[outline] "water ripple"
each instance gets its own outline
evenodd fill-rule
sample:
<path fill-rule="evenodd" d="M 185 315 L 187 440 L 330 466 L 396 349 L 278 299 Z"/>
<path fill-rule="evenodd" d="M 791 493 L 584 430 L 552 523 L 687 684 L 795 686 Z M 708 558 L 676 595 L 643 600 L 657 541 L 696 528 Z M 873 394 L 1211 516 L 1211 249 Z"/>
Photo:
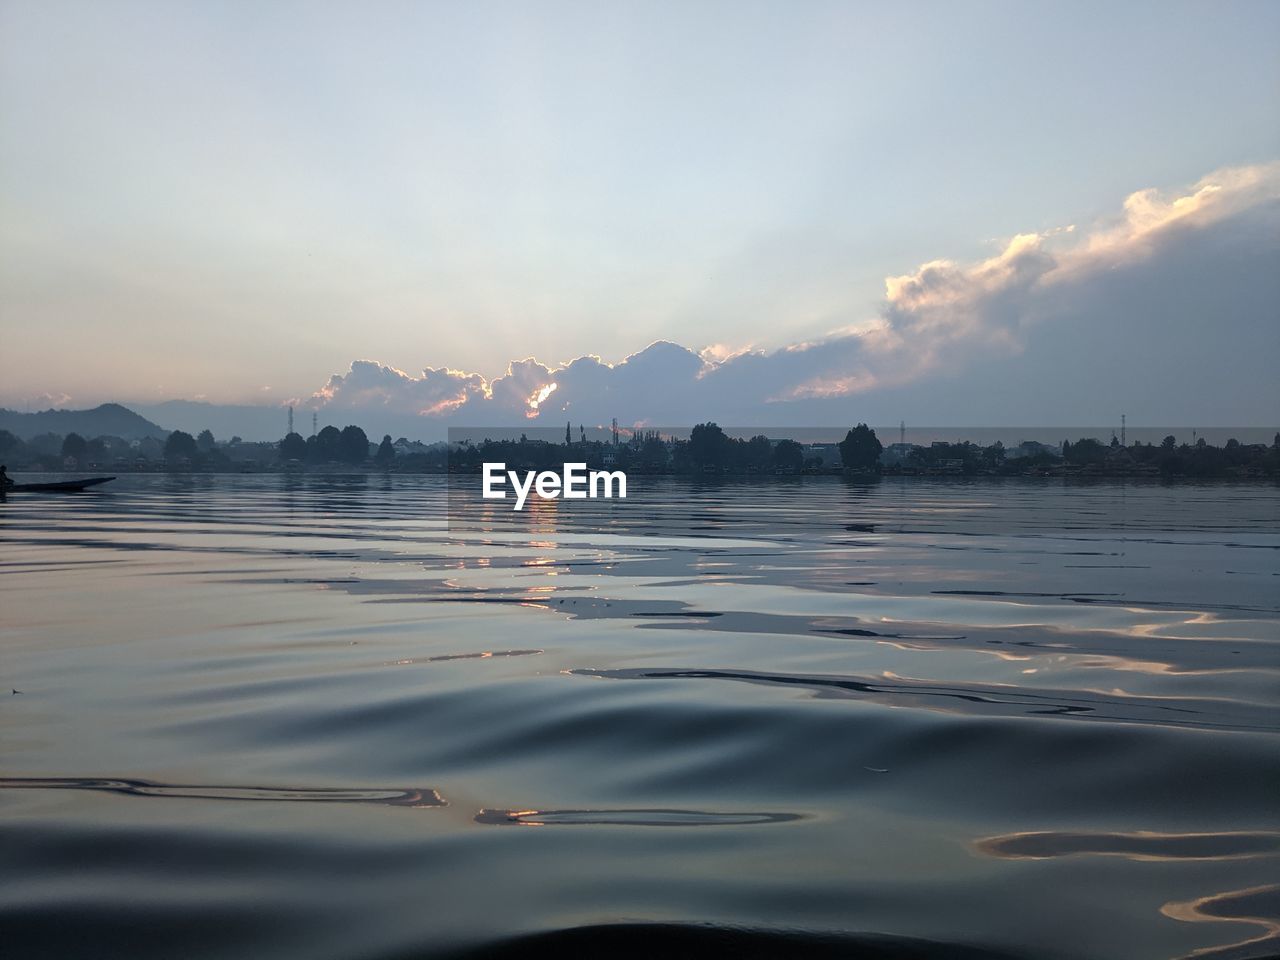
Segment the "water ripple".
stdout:
<path fill-rule="evenodd" d="M 802 818 L 800 814 L 764 812 L 718 812 L 672 809 L 624 809 L 602 810 L 580 809 L 544 810 L 510 810 L 484 809 L 474 818 L 477 823 L 528 826 L 563 825 L 682 826 L 736 826 L 797 821 Z"/>
<path fill-rule="evenodd" d="M 438 807 L 448 805 L 436 790 L 429 788 L 396 789 L 306 788 L 246 786 L 166 784 L 140 779 L 66 777 L 54 778 L 26 778 L 0 777 L 0 789 L 77 790 L 99 791 L 132 796 L 214 800 L 315 802 L 332 803 L 367 803 L 414 807 Z"/>
<path fill-rule="evenodd" d="M 1274 731 L 1278 728 L 1274 710 L 1235 702 L 1132 696 L 1113 696 L 1085 691 L 1059 691 L 974 683 L 954 684 L 899 678 L 792 674 L 742 670 L 702 669 L 621 669 L 601 670 L 584 668 L 567 671 L 573 675 L 628 680 L 729 680 L 755 684 L 805 687 L 822 697 L 862 698 L 890 704 L 909 704 L 938 710 L 993 715 L 1052 716 L 1101 721 L 1230 730 Z"/>
<path fill-rule="evenodd" d="M 1280 853 L 1280 832 L 1176 833 L 1140 832 L 1071 832 L 1045 831 L 1006 834 L 982 839 L 975 845 L 980 852 L 1003 859 L 1044 859 L 1083 855 L 1118 856 L 1137 861 L 1195 860 L 1224 860 L 1261 857 Z"/>

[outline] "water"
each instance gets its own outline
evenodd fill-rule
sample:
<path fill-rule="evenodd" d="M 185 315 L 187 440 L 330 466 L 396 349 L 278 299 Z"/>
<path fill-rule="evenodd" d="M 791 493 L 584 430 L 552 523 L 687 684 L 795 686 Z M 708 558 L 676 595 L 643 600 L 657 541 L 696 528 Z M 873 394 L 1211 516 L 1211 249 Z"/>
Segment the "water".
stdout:
<path fill-rule="evenodd" d="M 136 477 L 81 497 L 13 496 L 0 506 L 0 935 L 6 956 L 408 958 L 538 944 L 568 954 L 754 945 L 763 955 L 964 956 L 1095 958 L 1260 957 L 1280 951 L 1280 757 L 1276 703 L 1280 685 L 1280 492 L 1275 487 L 901 481 L 858 487 L 831 478 L 718 484 L 633 478 L 633 500 L 599 505 L 588 523 L 556 507 L 447 522 L 445 485 L 437 477 Z"/>

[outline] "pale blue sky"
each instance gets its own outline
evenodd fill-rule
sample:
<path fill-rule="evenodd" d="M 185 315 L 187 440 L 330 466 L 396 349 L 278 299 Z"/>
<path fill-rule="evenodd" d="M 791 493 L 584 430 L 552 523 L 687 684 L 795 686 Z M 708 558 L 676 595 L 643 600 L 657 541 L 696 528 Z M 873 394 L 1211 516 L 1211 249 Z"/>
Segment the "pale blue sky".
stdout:
<path fill-rule="evenodd" d="M 1190 184 L 1214 169 L 1280 159 L 1280 3 L 500 3 L 0 2 L 0 404 L 61 392 L 78 401 L 202 396 L 225 401 L 307 394 L 361 356 L 411 371 L 442 365 L 498 375 L 510 359 L 533 355 L 550 364 L 589 352 L 613 361 L 660 337 L 697 349 L 716 343 L 776 348 L 875 316 L 886 278 L 940 257 L 964 261 L 994 255 L 1012 235 L 1111 216 L 1133 190 Z"/>

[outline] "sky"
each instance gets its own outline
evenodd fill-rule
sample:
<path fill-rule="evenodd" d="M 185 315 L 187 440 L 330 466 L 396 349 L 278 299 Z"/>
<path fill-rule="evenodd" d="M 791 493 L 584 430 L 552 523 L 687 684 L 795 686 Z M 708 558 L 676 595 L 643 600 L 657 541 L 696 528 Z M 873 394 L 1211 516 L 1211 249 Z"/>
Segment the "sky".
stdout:
<path fill-rule="evenodd" d="M 1280 419 L 1280 281 L 1280 60 L 1278 3 L 407 3 L 90 2 L 0 0 L 0 403 L 17 409 L 169 400 L 365 409 L 416 417 L 700 419 L 703 410 L 758 423 L 871 412 L 930 420 L 1057 416 L 1076 424 L 1123 406 L 1156 422 L 1267 424 Z M 1018 402 L 1018 389 L 1040 394 L 1043 410 Z"/>

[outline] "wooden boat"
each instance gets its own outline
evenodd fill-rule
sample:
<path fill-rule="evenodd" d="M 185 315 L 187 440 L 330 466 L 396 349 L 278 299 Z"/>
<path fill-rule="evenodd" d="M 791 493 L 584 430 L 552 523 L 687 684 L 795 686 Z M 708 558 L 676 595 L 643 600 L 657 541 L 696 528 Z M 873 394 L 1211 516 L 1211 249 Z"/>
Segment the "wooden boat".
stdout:
<path fill-rule="evenodd" d="M 107 477 L 97 477 L 74 480 L 37 483 L 16 483 L 0 490 L 0 493 L 35 492 L 80 492 L 90 487 L 102 484 L 115 479 L 114 475 Z"/>

